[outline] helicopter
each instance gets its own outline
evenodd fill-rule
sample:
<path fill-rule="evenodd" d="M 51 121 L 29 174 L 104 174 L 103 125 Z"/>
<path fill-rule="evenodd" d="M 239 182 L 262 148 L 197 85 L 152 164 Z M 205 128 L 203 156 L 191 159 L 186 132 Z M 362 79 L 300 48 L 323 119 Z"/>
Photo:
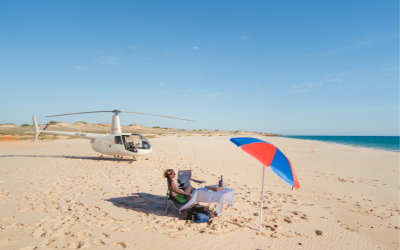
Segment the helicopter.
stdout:
<path fill-rule="evenodd" d="M 98 159 L 99 160 L 105 155 L 112 155 L 120 161 L 124 156 L 131 157 L 135 160 L 135 156 L 140 156 L 149 154 L 153 150 L 149 139 L 142 135 L 137 133 L 122 133 L 118 113 L 131 113 L 158 116 L 194 122 L 193 120 L 184 119 L 166 116 L 135 112 L 122 111 L 118 110 L 113 110 L 111 111 L 97 111 L 73 113 L 48 116 L 45 117 L 51 117 L 71 115 L 93 113 L 111 112 L 114 113 L 112 120 L 111 131 L 109 135 L 92 133 L 53 131 L 46 130 L 49 125 L 49 123 L 45 126 L 43 130 L 39 130 L 35 116 L 32 116 L 34 131 L 26 133 L 34 133 L 33 142 L 36 142 L 39 137 L 42 133 L 57 135 L 71 136 L 72 137 L 81 138 L 90 140 L 90 144 L 93 150 L 102 154 Z"/>

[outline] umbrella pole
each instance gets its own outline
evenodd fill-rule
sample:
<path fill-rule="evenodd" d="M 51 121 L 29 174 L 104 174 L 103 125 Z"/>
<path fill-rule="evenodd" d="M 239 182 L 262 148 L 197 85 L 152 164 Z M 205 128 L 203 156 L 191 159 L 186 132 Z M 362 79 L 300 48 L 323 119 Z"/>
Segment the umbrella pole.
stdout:
<path fill-rule="evenodd" d="M 265 166 L 263 165 L 262 183 L 261 199 L 260 215 L 260 222 L 259 231 L 261 231 L 262 224 L 262 220 L 263 204 L 263 198 L 264 184 L 264 180 Z"/>

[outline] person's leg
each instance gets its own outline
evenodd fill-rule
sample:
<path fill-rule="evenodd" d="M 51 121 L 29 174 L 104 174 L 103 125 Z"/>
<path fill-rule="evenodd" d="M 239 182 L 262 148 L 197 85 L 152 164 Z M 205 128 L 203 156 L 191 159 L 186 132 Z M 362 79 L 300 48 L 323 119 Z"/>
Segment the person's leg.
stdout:
<path fill-rule="evenodd" d="M 191 194 L 193 190 L 191 186 L 187 186 L 185 189 L 186 194 L 187 193 L 190 193 Z"/>

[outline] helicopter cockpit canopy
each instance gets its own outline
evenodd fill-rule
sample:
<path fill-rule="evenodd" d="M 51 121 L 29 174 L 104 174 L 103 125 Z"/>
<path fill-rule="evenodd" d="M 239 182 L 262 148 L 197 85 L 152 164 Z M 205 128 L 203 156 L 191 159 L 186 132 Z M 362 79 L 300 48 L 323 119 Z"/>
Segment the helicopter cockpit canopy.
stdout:
<path fill-rule="evenodd" d="M 125 143 L 125 144 L 132 145 L 136 148 L 139 149 L 150 149 L 151 147 L 150 141 L 145 137 L 144 136 L 139 134 L 134 133 L 130 135 L 124 135 L 122 136 Z"/>

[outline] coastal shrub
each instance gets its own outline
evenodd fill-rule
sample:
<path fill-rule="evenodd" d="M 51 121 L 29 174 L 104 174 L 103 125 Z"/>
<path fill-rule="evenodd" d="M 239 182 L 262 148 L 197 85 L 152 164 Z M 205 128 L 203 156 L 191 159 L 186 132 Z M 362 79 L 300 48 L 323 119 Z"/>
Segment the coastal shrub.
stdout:
<path fill-rule="evenodd" d="M 33 138 L 31 137 L 21 137 L 17 139 L 19 140 L 17 141 L 24 140 L 29 140 Z"/>
<path fill-rule="evenodd" d="M 32 125 L 26 124 L 22 124 L 21 127 L 30 126 Z"/>
<path fill-rule="evenodd" d="M 160 129 L 162 128 L 158 126 L 157 126 L 155 126 L 151 128 Z"/>
<path fill-rule="evenodd" d="M 214 130 L 217 131 L 221 131 L 218 129 Z"/>
<path fill-rule="evenodd" d="M 9 135 L 22 136 L 26 136 L 27 134 L 23 132 L 15 131 L 0 131 L 0 135 Z"/>
<path fill-rule="evenodd" d="M 51 121 L 47 124 L 52 125 L 56 125 L 57 123 L 61 123 L 56 121 Z"/>
<path fill-rule="evenodd" d="M 45 134 L 41 134 L 39 138 L 37 139 L 40 140 L 54 140 L 60 138 L 56 135 L 51 135 Z"/>
<path fill-rule="evenodd" d="M 83 121 L 79 121 L 75 123 L 89 124 Z"/>

